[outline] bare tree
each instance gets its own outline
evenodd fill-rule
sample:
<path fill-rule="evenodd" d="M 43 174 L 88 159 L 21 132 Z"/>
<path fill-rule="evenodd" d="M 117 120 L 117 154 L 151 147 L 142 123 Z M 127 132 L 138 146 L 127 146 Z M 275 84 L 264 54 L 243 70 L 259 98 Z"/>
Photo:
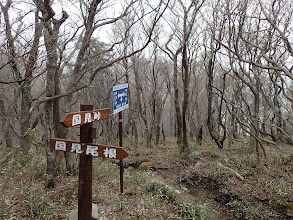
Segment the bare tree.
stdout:
<path fill-rule="evenodd" d="M 188 136 L 187 125 L 187 115 L 190 97 L 189 98 L 190 75 L 189 59 L 188 49 L 191 36 L 196 20 L 198 13 L 200 9 L 203 5 L 205 1 L 192 1 L 190 4 L 186 5 L 181 1 L 179 1 L 180 6 L 184 17 L 180 17 L 178 12 L 172 9 L 170 11 L 176 18 L 175 25 L 174 23 L 173 31 L 165 45 L 165 49 L 163 49 L 173 61 L 173 76 L 174 98 L 174 104 L 176 115 L 177 136 L 179 151 L 182 154 L 187 155 L 189 152 L 188 141 L 187 134 Z M 183 93 L 182 110 L 180 106 L 179 94 L 178 71 L 178 57 L 180 53 L 182 55 L 181 64 Z M 173 49 L 169 46 L 176 36 L 177 40 L 178 40 L 176 49 Z M 182 25 L 181 30 L 177 27 L 178 23 Z M 176 5 L 176 2 L 173 3 Z"/>
<path fill-rule="evenodd" d="M 0 3 L 1 10 L 2 10 L 5 23 L 5 40 L 7 43 L 3 45 L 2 55 L 4 59 L 1 62 L 1 70 L 7 72 L 6 77 L 2 77 L 1 84 L 3 85 L 7 85 L 12 88 L 15 88 L 14 93 L 7 94 L 1 93 L 1 108 L 2 116 L 5 120 L 3 127 L 4 138 L 6 139 L 6 145 L 14 145 L 12 149 L 13 154 L 10 163 L 9 168 L 6 172 L 6 176 L 1 188 L 0 191 L 4 189 L 10 176 L 19 151 L 22 150 L 24 154 L 28 154 L 30 147 L 30 140 L 29 136 L 30 132 L 37 124 L 37 116 L 34 122 L 28 118 L 24 117 L 30 110 L 32 101 L 31 92 L 31 87 L 32 81 L 36 78 L 36 74 L 38 71 L 37 65 L 40 38 L 42 35 L 42 26 L 39 24 L 38 11 L 35 12 L 33 22 L 30 24 L 25 24 L 21 21 L 27 16 L 30 16 L 32 11 L 25 12 L 25 10 L 20 11 L 17 18 L 13 17 L 9 11 L 10 10 L 14 10 L 14 7 L 18 7 L 22 3 L 16 3 L 11 0 L 7 0 L 5 5 Z M 11 137 L 13 132 L 19 140 L 19 145 L 13 143 Z M 27 29 L 34 34 L 27 35 Z M 5 110 L 5 102 L 8 108 Z M 9 96 L 13 97 L 12 99 L 7 97 Z M 2 98 L 5 97 L 5 101 Z"/>
<path fill-rule="evenodd" d="M 220 49 L 221 45 L 213 39 L 217 39 L 215 38 L 221 39 L 223 34 L 223 29 L 225 21 L 225 17 L 219 17 L 219 9 L 221 6 L 218 0 L 213 7 L 213 11 L 210 26 L 210 30 L 211 34 L 210 38 L 206 38 L 211 42 L 205 48 L 205 59 L 207 60 L 206 69 L 207 74 L 208 78 L 207 87 L 207 98 L 208 102 L 207 117 L 207 124 L 209 132 L 212 138 L 216 143 L 219 148 L 223 148 L 223 145 L 226 138 L 226 127 L 222 121 L 222 109 L 223 97 L 225 89 L 225 86 L 223 86 L 223 91 L 221 91 L 221 99 L 219 107 L 218 125 L 221 127 L 216 130 L 213 125 L 215 118 L 213 118 L 213 108 L 212 110 L 214 95 L 213 89 L 214 85 L 214 77 L 215 73 L 214 72 L 216 64 L 216 57 L 217 53 Z M 225 85 L 225 75 L 224 73 L 223 81 L 223 85 Z M 220 132 L 221 128 L 223 130 L 223 134 L 221 137 Z"/>

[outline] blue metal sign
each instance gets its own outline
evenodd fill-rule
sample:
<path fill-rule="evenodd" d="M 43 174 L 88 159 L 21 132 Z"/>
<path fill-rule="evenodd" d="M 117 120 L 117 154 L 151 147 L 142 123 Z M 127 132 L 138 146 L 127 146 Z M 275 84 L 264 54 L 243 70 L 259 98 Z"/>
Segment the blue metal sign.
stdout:
<path fill-rule="evenodd" d="M 129 102 L 128 93 L 128 84 L 122 84 L 113 87 L 113 113 L 115 114 L 127 108 L 128 108 L 128 100 Z"/>

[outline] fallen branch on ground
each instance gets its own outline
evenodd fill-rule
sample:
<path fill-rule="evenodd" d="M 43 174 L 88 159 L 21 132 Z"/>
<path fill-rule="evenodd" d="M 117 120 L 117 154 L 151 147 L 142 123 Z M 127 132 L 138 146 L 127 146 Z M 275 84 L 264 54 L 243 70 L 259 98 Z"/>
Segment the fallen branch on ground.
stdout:
<path fill-rule="evenodd" d="M 242 181 L 245 179 L 237 172 L 231 168 L 228 167 L 223 165 L 219 162 L 218 161 L 217 165 L 222 168 L 228 171 L 233 174 L 239 179 Z"/>

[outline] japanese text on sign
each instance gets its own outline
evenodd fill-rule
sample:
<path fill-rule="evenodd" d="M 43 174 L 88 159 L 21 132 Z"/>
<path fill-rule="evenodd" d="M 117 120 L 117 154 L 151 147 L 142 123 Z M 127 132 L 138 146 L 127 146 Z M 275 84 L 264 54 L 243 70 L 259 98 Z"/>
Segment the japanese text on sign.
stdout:
<path fill-rule="evenodd" d="M 99 111 L 98 113 L 94 112 L 92 113 L 86 113 L 85 116 L 83 123 L 82 124 L 82 119 L 81 114 L 79 114 L 73 115 L 72 123 L 72 127 L 73 126 L 89 123 L 93 121 L 100 120 L 101 116 L 101 114 Z"/>
<path fill-rule="evenodd" d="M 103 157 L 107 158 L 111 158 L 116 159 L 117 153 L 115 148 L 112 148 L 108 147 L 110 148 L 105 148 L 103 151 Z M 98 149 L 100 148 L 97 146 L 87 145 L 86 148 L 85 154 L 88 155 L 94 156 L 95 157 L 99 156 Z M 81 144 L 77 143 L 72 143 L 71 146 L 70 152 L 80 154 L 84 152 L 82 149 L 82 148 Z M 60 151 L 66 151 L 66 142 L 62 141 L 56 141 L 55 146 L 55 150 Z"/>
<path fill-rule="evenodd" d="M 128 108 L 128 100 L 129 102 L 128 95 L 128 84 L 121 84 L 123 85 L 118 85 L 113 87 L 113 113 L 115 114 L 127 108 Z"/>
<path fill-rule="evenodd" d="M 74 153 L 79 154 L 83 154 L 95 157 L 100 157 L 112 159 L 122 159 L 128 156 L 128 154 L 123 148 L 119 147 L 104 145 L 89 143 L 78 143 L 78 142 L 61 139 L 52 138 L 50 146 L 51 146 L 51 149 L 58 151 L 62 151 Z"/>
<path fill-rule="evenodd" d="M 69 127 L 73 127 L 91 123 L 97 121 L 103 120 L 109 118 L 109 109 L 96 109 L 98 110 L 86 111 L 75 112 L 69 113 L 65 113 L 62 117 L 60 121 L 64 126 Z"/>

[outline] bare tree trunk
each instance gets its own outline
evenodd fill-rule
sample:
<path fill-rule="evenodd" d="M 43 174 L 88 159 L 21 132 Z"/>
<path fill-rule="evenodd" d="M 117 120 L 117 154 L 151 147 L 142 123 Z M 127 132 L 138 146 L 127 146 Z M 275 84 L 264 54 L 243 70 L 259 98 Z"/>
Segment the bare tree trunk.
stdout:
<path fill-rule="evenodd" d="M 26 64 L 25 75 L 25 79 L 22 91 L 21 112 L 23 116 L 28 114 L 32 104 L 31 89 L 31 81 L 33 77 L 33 71 L 37 62 L 38 58 L 39 42 L 42 35 L 42 30 L 43 30 L 42 26 L 39 22 L 39 9 L 37 9 L 35 13 L 35 26 L 34 39 L 32 43 L 32 47 L 29 53 L 28 63 Z M 21 141 L 22 149 L 24 154 L 28 154 L 28 153 L 30 149 L 30 145 L 29 136 L 25 134 L 28 128 L 29 128 L 30 122 L 29 120 L 22 120 L 21 123 L 20 127 Z"/>
<path fill-rule="evenodd" d="M 173 73 L 173 77 L 174 95 L 174 103 L 176 119 L 176 123 L 175 125 L 176 127 L 175 132 L 176 130 L 177 142 L 178 144 L 181 143 L 181 138 L 182 140 L 181 133 L 182 126 L 181 113 L 179 101 L 179 97 L 178 80 L 178 73 L 177 58 L 178 54 L 176 54 L 173 59 L 173 66 L 174 64 Z"/>
<path fill-rule="evenodd" d="M 161 125 L 162 131 L 163 142 L 167 141 L 166 140 L 165 132 L 164 129 L 164 125 L 163 124 Z"/>
<path fill-rule="evenodd" d="M 155 130 L 155 145 L 158 145 L 160 140 L 160 130 L 161 132 L 160 125 L 160 121 L 156 121 Z"/>
<path fill-rule="evenodd" d="M 238 111 L 237 108 L 235 106 L 237 102 L 237 101 L 239 98 L 239 89 L 237 89 L 237 91 L 235 93 L 235 97 L 233 99 L 232 103 L 232 107 L 231 124 L 231 133 L 232 137 L 230 138 L 237 139 L 238 139 L 238 134 L 237 121 L 235 119 L 235 114 L 236 116 Z"/>
<path fill-rule="evenodd" d="M 260 102 L 260 80 L 258 76 L 256 76 L 256 87 L 254 95 L 254 110 L 251 121 L 251 126 L 250 131 L 252 135 L 250 137 L 250 152 L 252 153 L 256 152 L 259 157 L 259 145 L 257 140 L 259 136 L 259 120 Z"/>
<path fill-rule="evenodd" d="M 203 126 L 201 125 L 198 130 L 197 133 L 197 143 L 200 145 L 202 145 L 203 135 Z"/>
<path fill-rule="evenodd" d="M 10 129 L 10 127 L 9 126 L 5 128 L 5 121 L 3 120 L 1 124 L 1 129 L 2 127 L 1 132 L 2 134 L 0 138 L 1 138 L 0 141 L 0 146 L 5 140 L 6 147 L 8 148 L 12 148 L 12 139 L 9 131 Z M 0 111 L 2 115 L 3 116 L 5 116 L 2 118 L 6 118 L 7 121 L 7 115 L 5 109 L 4 102 L 1 98 L 0 100 Z"/>
<path fill-rule="evenodd" d="M 58 57 L 57 52 L 59 31 L 60 27 L 68 17 L 68 14 L 64 11 L 62 11 L 62 17 L 58 20 L 54 18 L 55 13 L 51 7 L 50 2 L 45 1 L 35 0 L 35 3 L 42 13 L 43 18 L 44 34 L 44 38 L 47 55 L 46 70 L 47 70 L 46 85 L 46 96 L 51 97 L 55 95 L 58 90 L 56 92 L 56 87 L 59 88 L 59 84 L 58 64 Z M 46 101 L 44 109 L 45 141 L 47 161 L 47 166 L 46 170 L 47 178 L 47 188 L 51 188 L 55 186 L 54 180 L 56 172 L 55 165 L 55 153 L 50 148 L 50 139 L 54 137 L 54 130 L 58 127 L 56 123 L 56 116 L 59 122 L 59 110 L 53 108 L 58 106 L 53 106 L 59 101 Z M 59 133 L 56 129 L 55 133 Z"/>
<path fill-rule="evenodd" d="M 179 151 L 185 155 L 188 155 L 190 151 L 188 144 L 187 133 L 187 119 L 186 121 L 188 107 L 189 101 L 189 72 L 187 56 L 187 48 L 186 41 L 183 47 L 183 57 L 182 61 L 183 75 L 183 85 L 184 93 L 183 97 L 182 116 L 182 145 L 179 146 Z"/>
<path fill-rule="evenodd" d="M 210 60 L 209 58 L 209 60 L 207 73 L 208 75 L 207 94 L 208 103 L 207 122 L 209 132 L 212 138 L 216 143 L 219 148 L 223 148 L 223 141 L 219 139 L 218 135 L 215 134 L 214 129 L 212 125 L 212 120 L 213 122 L 212 115 L 212 111 L 213 93 L 213 69 L 216 50 L 212 53 Z"/>
<path fill-rule="evenodd" d="M 131 120 L 131 124 L 133 132 L 134 138 L 134 146 L 135 150 L 137 150 L 138 144 L 138 131 L 136 123 L 136 120 L 134 116 L 133 106 L 134 106 L 132 102 L 130 102 L 129 113 Z M 132 93 L 130 88 L 129 90 L 129 99 L 130 101 L 132 97 Z M 129 76 L 127 72 L 126 75 L 126 81 L 129 85 Z M 126 60 L 125 64 L 126 62 L 125 67 L 125 69 L 128 69 L 128 64 Z M 126 55 L 126 52 L 125 53 Z"/>
<path fill-rule="evenodd" d="M 276 119 L 276 130 L 273 135 L 273 133 L 271 134 L 275 137 L 276 137 L 277 140 L 281 140 L 282 138 L 282 131 L 281 131 L 283 127 L 283 120 L 281 106 L 279 98 L 279 96 L 282 91 L 282 89 L 276 86 L 278 77 L 277 76 L 274 80 L 273 77 L 274 76 L 270 76 L 271 80 L 275 82 L 273 82 L 274 91 L 275 89 L 274 94 L 273 100 L 274 108 L 274 114 L 273 119 Z M 275 130 L 273 127 L 272 130 Z"/>
<path fill-rule="evenodd" d="M 60 99 L 55 99 L 53 102 L 53 119 L 55 135 L 56 138 L 66 139 L 66 138 L 68 134 L 68 130 L 63 127 L 59 121 L 60 119 Z M 61 170 L 61 161 L 63 157 L 64 156 L 66 164 L 66 171 L 67 175 L 70 175 L 74 173 L 73 170 L 73 154 L 69 152 L 56 152 L 56 170 Z M 55 77 L 55 94 L 60 94 L 60 84 L 58 72 L 57 70 Z"/>
<path fill-rule="evenodd" d="M 55 136 L 54 135 L 54 114 L 53 101 L 47 101 L 45 104 L 44 111 L 45 133 L 45 141 L 47 161 L 47 166 L 46 170 L 47 178 L 47 188 L 53 188 L 55 185 L 54 181 L 55 177 L 55 155 L 54 151 L 50 149 L 50 139 Z M 54 81 L 56 71 L 57 71 L 56 67 L 57 61 L 57 44 L 55 48 L 51 38 L 46 33 L 45 35 L 45 41 L 47 44 L 47 58 L 48 56 L 47 65 L 47 77 L 46 92 L 46 96 L 49 97 L 54 96 L 55 92 L 55 79 Z M 47 29 L 46 32 L 48 31 Z"/>
<path fill-rule="evenodd" d="M 26 81 L 23 87 L 21 101 L 21 115 L 26 115 L 31 107 L 31 102 L 30 85 L 30 81 Z M 22 138 L 21 142 L 22 150 L 25 155 L 27 155 L 30 149 L 30 144 L 28 136 L 23 137 L 27 129 L 29 128 L 29 120 L 25 120 L 27 121 L 22 122 L 20 126 L 20 135 L 24 138 Z"/>
<path fill-rule="evenodd" d="M 221 45 L 217 42 L 214 47 L 213 42 L 211 38 L 211 44 L 210 42 L 211 50 L 210 52 L 211 54 L 208 60 L 207 75 L 208 75 L 207 94 L 208 104 L 207 123 L 209 132 L 212 138 L 215 142 L 219 148 L 223 148 L 223 145 L 226 138 L 226 129 L 223 123 L 222 122 L 222 112 L 221 112 L 225 87 L 225 78 L 227 73 L 224 74 L 223 79 L 223 91 L 221 91 L 221 98 L 218 116 L 218 126 L 219 128 L 217 132 L 214 131 L 213 124 L 212 112 L 213 94 L 213 88 L 214 72 L 214 68 L 216 60 L 216 55 L 218 50 L 220 50 Z M 220 30 L 219 37 L 221 40 L 222 36 L 222 33 L 224 24 L 224 20 L 222 20 L 220 24 Z M 221 127 L 223 129 L 224 133 L 221 139 L 220 135 L 220 131 Z M 213 33 L 213 38 L 216 38 L 215 33 Z"/>
<path fill-rule="evenodd" d="M 138 144 L 138 131 L 136 121 L 134 114 L 133 107 L 132 109 L 133 105 L 130 101 L 130 104 L 129 113 L 131 120 L 131 124 L 133 132 L 134 138 L 134 146 L 135 150 L 137 150 Z M 132 94 L 131 90 L 129 88 L 129 100 L 131 100 Z M 129 83 L 128 74 L 126 75 L 127 77 L 127 83 Z"/>
<path fill-rule="evenodd" d="M 142 95 L 143 95 L 142 91 L 142 87 L 140 83 L 141 82 L 139 72 L 137 71 L 135 65 L 137 64 L 134 64 L 134 71 L 135 79 L 137 94 L 137 100 L 139 112 L 142 119 L 143 120 L 145 129 L 144 128 L 145 133 L 144 135 L 146 142 L 146 146 L 149 148 L 151 148 L 151 142 L 149 130 L 149 126 L 146 114 L 146 106 L 143 110 L 142 101 Z"/>

